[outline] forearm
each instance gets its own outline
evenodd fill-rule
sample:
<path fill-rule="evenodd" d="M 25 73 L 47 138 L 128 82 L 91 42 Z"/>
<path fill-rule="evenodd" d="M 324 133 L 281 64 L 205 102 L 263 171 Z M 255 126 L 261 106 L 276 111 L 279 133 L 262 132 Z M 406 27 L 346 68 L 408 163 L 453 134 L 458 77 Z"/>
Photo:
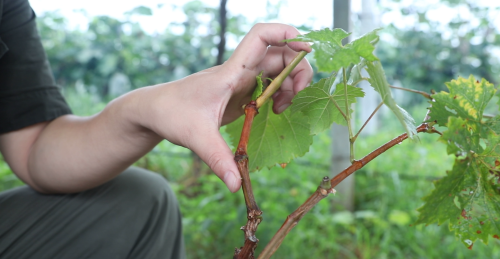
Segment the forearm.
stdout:
<path fill-rule="evenodd" d="M 37 190 L 44 192 L 75 192 L 87 189 L 103 183 L 112 178 L 150 150 L 162 139 L 166 139 L 175 144 L 181 145 L 198 154 L 207 164 L 226 184 L 233 193 L 240 188 L 241 179 L 231 151 L 219 132 L 220 126 L 234 121 L 243 114 L 242 106 L 250 101 L 257 75 L 264 70 L 264 78 L 277 76 L 299 51 L 311 51 L 309 44 L 297 42 L 286 43 L 282 40 L 296 37 L 299 33 L 294 27 L 280 24 L 257 24 L 245 37 L 229 60 L 222 65 L 210 68 L 177 81 L 136 90 L 110 103 L 103 112 L 89 118 L 81 118 L 74 116 L 63 116 L 49 123 L 38 124 L 15 132 L 0 135 L 0 148 L 11 168 L 23 180 Z M 273 97 L 274 103 L 273 110 L 278 113 L 282 112 L 290 103 L 296 93 L 307 86 L 312 77 L 312 69 L 306 60 L 302 60 L 283 83 L 280 89 Z"/>
<path fill-rule="evenodd" d="M 60 192 L 65 193 L 82 191 L 99 185 L 111 179 L 153 148 L 161 139 L 158 135 L 140 125 L 138 118 L 142 110 L 136 107 L 136 100 L 141 93 L 137 91 L 132 92 L 113 101 L 100 113 L 90 117 L 80 117 L 72 115 L 63 116 L 47 124 L 34 140 L 24 161 L 16 161 L 27 166 L 18 165 L 13 168 L 18 176 L 38 191 L 45 192 Z"/>

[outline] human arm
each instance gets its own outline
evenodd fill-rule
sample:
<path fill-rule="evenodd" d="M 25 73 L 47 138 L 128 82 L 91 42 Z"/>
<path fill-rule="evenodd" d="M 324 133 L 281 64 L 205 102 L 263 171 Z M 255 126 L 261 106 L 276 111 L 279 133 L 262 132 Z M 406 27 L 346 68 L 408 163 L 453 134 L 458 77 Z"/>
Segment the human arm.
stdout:
<path fill-rule="evenodd" d="M 265 77 L 275 77 L 300 50 L 310 51 L 310 47 L 304 43 L 295 42 L 286 44 L 282 40 L 295 37 L 299 32 L 291 26 L 279 24 L 261 24 L 254 26 L 235 51 L 231 58 L 222 65 L 210 68 L 177 81 L 138 89 L 114 100 L 101 112 L 91 117 L 80 117 L 72 115 L 64 115 L 50 122 L 41 123 L 15 131 L 0 135 L 0 150 L 15 173 L 24 181 L 35 189 L 42 192 L 75 192 L 94 187 L 114 177 L 150 150 L 163 138 L 186 147 L 197 153 L 226 184 L 231 191 L 236 191 L 240 186 L 239 174 L 233 159 L 233 155 L 219 133 L 219 127 L 232 121 L 243 114 L 242 105 L 248 103 L 255 84 L 255 76 L 263 69 Z M 312 69 L 304 59 L 284 82 L 281 89 L 274 96 L 274 110 L 279 113 L 290 104 L 292 97 L 309 83 L 312 77 Z"/>

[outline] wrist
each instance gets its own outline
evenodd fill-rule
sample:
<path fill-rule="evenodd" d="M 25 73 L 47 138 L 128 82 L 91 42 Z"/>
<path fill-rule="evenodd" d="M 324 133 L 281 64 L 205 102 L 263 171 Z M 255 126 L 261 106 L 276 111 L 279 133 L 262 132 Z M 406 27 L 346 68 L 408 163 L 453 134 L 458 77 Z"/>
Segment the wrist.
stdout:
<path fill-rule="evenodd" d="M 145 87 L 134 90 L 111 101 L 103 112 L 107 112 L 107 116 L 103 116 L 108 120 L 112 120 L 111 125 L 116 125 L 117 134 L 120 134 L 124 137 L 129 137 L 133 141 L 140 141 L 141 146 L 148 143 L 153 146 L 163 139 L 153 130 L 149 124 L 150 118 L 151 103 L 148 99 L 147 94 L 148 87 Z"/>

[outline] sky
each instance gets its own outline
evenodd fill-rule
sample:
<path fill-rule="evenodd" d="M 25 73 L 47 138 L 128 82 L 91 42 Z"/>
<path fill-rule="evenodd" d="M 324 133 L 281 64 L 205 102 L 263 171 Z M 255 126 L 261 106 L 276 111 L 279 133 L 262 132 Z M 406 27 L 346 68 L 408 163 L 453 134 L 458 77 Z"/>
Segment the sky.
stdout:
<path fill-rule="evenodd" d="M 85 29 L 88 23 L 88 19 L 81 10 L 91 16 L 104 15 L 120 18 L 124 16 L 124 13 L 140 5 L 150 7 L 153 11 L 153 16 L 133 16 L 135 20 L 140 23 L 144 30 L 150 33 L 163 32 L 170 22 L 183 21 L 185 17 L 183 13 L 173 6 L 181 7 L 190 0 L 140 0 L 88 0 L 82 1 L 60 0 L 29 0 L 36 13 L 40 14 L 47 11 L 60 11 L 69 21 L 69 26 Z M 371 0 L 378 2 L 376 15 L 377 21 L 376 27 L 383 27 L 389 24 L 393 24 L 397 27 L 401 28 L 414 26 L 417 22 L 417 16 L 406 16 L 401 14 L 400 10 L 409 7 L 415 9 L 429 9 L 425 16 L 429 19 L 440 22 L 444 38 L 451 37 L 450 31 L 446 29 L 448 24 L 454 17 L 459 16 L 470 21 L 468 26 L 472 27 L 479 26 L 479 19 L 471 17 L 471 13 L 466 6 L 455 7 L 451 8 L 437 0 L 401 0 L 397 1 L 385 0 Z M 283 4 L 279 11 L 279 18 L 273 21 L 297 26 L 304 25 L 315 30 L 332 27 L 333 13 L 333 0 L 283 0 Z M 241 14 L 247 18 L 250 23 L 261 22 L 266 15 L 266 3 L 277 4 L 281 0 L 227 0 L 227 6 L 228 12 L 233 15 Z M 496 28 L 500 33 L 500 11 L 493 8 L 500 7 L 500 0 L 475 0 L 474 2 L 491 8 L 489 15 Z M 354 18 L 362 13 L 362 3 L 370 0 L 352 0 L 351 5 Z M 201 0 L 204 4 L 217 7 L 220 0 Z M 355 28 L 353 28 L 354 35 L 359 35 Z M 384 12 L 380 11 L 383 6 Z"/>
<path fill-rule="evenodd" d="M 141 5 L 149 7 L 153 9 L 153 16 L 148 16 L 136 17 L 145 30 L 149 32 L 162 32 L 169 22 L 183 21 L 183 14 L 172 8 L 173 4 L 181 6 L 190 0 L 178 0 L 174 1 L 164 0 L 143 0 L 139 1 L 131 0 L 90 0 L 80 1 L 58 0 L 29 0 L 36 13 L 40 14 L 46 11 L 53 11 L 58 10 L 65 16 L 70 18 L 71 26 L 80 27 L 85 26 L 87 20 L 79 10 L 84 9 L 86 13 L 92 16 L 99 15 L 106 15 L 118 18 L 123 17 L 123 13 Z M 320 29 L 332 26 L 333 9 L 332 4 L 332 0 L 309 0 L 314 1 L 314 5 L 308 4 L 303 0 L 287 0 L 280 10 L 278 22 L 295 25 L 308 25 L 314 29 Z M 241 14 L 245 16 L 251 22 L 257 21 L 265 16 L 266 12 L 266 3 L 268 1 L 272 4 L 279 2 L 279 0 L 253 0 L 249 1 L 233 0 L 228 0 L 227 5 L 228 12 L 234 15 Z M 206 4 L 214 7 L 219 5 L 219 0 L 202 0 Z M 362 0 L 356 0 L 353 2 L 358 2 Z M 164 5 L 159 8 L 158 5 Z"/>

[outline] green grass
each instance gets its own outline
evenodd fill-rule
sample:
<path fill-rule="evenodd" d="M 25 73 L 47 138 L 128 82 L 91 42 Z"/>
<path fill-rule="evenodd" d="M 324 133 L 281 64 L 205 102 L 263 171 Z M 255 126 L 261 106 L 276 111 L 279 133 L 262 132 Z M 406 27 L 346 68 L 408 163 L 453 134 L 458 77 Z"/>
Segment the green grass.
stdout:
<path fill-rule="evenodd" d="M 451 168 L 453 158 L 446 155 L 445 146 L 437 142 L 437 135 L 421 134 L 419 142 L 406 141 L 383 154 L 355 174 L 355 213 L 332 210 L 341 193 L 331 195 L 314 207 L 291 232 L 273 258 L 495 258 L 500 256 L 499 240 L 492 239 L 487 247 L 478 241 L 470 251 L 455 238 L 446 225 L 411 226 L 418 216 L 417 208 L 422 205 L 421 199 L 433 189 L 432 181 L 445 175 L 445 171 Z M 239 228 L 245 224 L 245 207 L 241 192 L 231 194 L 221 181 L 205 166 L 198 176 L 191 171 L 192 159 L 190 151 L 164 141 L 149 154 L 135 164 L 160 173 L 168 179 L 177 194 L 183 215 L 184 236 L 189 258 L 231 258 L 234 248 L 243 245 L 243 233 Z M 264 221 L 260 224 L 257 236 L 261 241 L 257 253 L 263 248 L 283 222 L 285 218 L 314 192 L 323 176 L 332 174 L 329 169 L 331 137 L 327 131 L 315 137 L 315 143 L 307 155 L 292 162 L 284 169 L 276 167 L 251 174 L 256 199 L 263 212 Z M 377 135 L 360 139 L 356 146 L 358 159 L 400 133 L 402 128 L 389 119 Z M 67 97 L 76 114 L 85 115 L 102 108 L 104 104 L 84 93 L 77 94 L 70 91 Z M 0 162 L 0 189 L 5 190 L 21 184 L 12 174 L 5 163 Z"/>

